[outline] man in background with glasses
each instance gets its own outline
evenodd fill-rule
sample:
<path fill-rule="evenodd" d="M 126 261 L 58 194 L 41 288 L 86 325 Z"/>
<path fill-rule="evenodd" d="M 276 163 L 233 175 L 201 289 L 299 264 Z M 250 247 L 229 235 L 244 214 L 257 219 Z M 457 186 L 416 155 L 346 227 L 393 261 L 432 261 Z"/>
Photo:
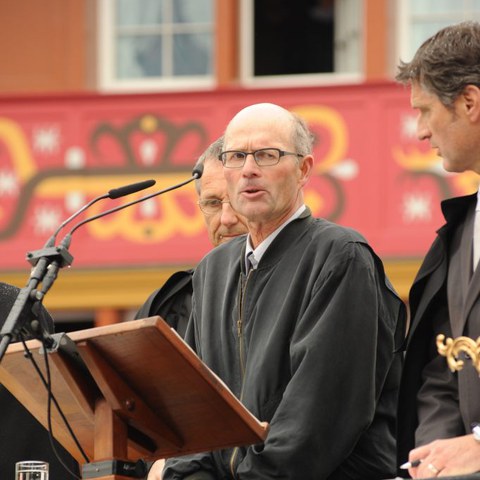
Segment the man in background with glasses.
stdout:
<path fill-rule="evenodd" d="M 194 182 L 199 199 L 198 204 L 203 214 L 209 238 L 213 246 L 217 246 L 230 240 L 240 235 L 244 235 L 248 232 L 246 221 L 243 217 L 233 210 L 228 198 L 226 181 L 223 174 L 223 169 L 218 157 L 223 150 L 223 136 L 213 143 L 199 159 L 196 166 L 201 165 L 204 167 L 202 177 Z"/>
<path fill-rule="evenodd" d="M 396 353 L 404 337 L 404 308 L 385 276 L 381 261 L 358 233 L 312 216 L 303 199 L 303 189 L 313 171 L 312 136 L 302 120 L 283 108 L 273 104 L 257 104 L 243 109 L 230 122 L 225 133 L 224 150 L 219 157 L 223 165 L 229 199 L 233 208 L 247 219 L 249 235 L 237 238 L 216 248 L 202 260 L 195 271 L 192 315 L 185 338 L 206 364 L 221 377 L 232 391 L 258 419 L 269 423 L 269 431 L 264 444 L 198 454 L 167 460 L 162 478 L 198 480 L 230 479 L 255 480 L 280 478 L 310 480 L 367 478 L 371 480 L 393 476 L 396 470 L 394 433 L 397 390 L 401 366 L 401 354 Z"/>
<path fill-rule="evenodd" d="M 195 186 L 199 199 L 197 203 L 203 214 L 210 241 L 214 247 L 231 239 L 247 233 L 246 221 L 233 210 L 228 200 L 222 165 L 217 159 L 223 148 L 223 137 L 220 137 L 208 147 L 198 160 L 196 166 L 203 165 L 203 173 L 200 179 L 195 180 Z M 193 269 L 175 272 L 165 283 L 162 287 L 154 291 L 136 314 L 134 318 L 139 319 L 159 315 L 183 337 L 186 329 L 191 310 L 192 282 Z"/>

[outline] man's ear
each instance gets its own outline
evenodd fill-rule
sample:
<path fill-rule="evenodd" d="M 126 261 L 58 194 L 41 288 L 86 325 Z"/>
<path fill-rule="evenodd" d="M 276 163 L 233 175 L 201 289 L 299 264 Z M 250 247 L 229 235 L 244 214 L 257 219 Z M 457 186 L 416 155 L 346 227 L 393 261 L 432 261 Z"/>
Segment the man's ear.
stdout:
<path fill-rule="evenodd" d="M 300 160 L 300 164 L 299 167 L 300 171 L 300 175 L 299 180 L 302 187 L 306 184 L 311 174 L 313 167 L 313 156 L 311 155 L 307 155 Z"/>
<path fill-rule="evenodd" d="M 463 99 L 465 111 L 467 115 L 471 122 L 480 122 L 480 88 L 475 85 L 468 84 L 464 89 L 461 95 L 462 99 Z"/>

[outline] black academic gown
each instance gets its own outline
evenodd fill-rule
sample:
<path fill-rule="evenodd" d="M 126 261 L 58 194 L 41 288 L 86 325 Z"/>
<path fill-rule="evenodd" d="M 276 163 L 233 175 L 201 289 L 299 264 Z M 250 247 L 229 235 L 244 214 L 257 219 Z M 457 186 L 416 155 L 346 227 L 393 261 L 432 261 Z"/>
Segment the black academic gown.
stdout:
<path fill-rule="evenodd" d="M 55 480 L 68 480 L 76 478 L 66 471 L 53 452 L 47 431 L 20 403 L 4 386 L 0 384 L 0 479 L 15 479 L 15 463 L 24 460 L 41 460 L 49 463 L 50 479 Z M 0 327 L 4 323 L 18 294 L 19 288 L 0 282 Z M 54 443 L 61 459 L 71 471 L 78 474 L 79 470 L 77 462 L 56 440 Z M 39 320 L 53 333 L 53 320 L 44 308 L 40 313 Z"/>
<path fill-rule="evenodd" d="M 157 315 L 163 318 L 171 327 L 175 329 L 180 336 L 184 338 L 192 306 L 192 282 L 193 270 L 175 272 L 165 283 L 162 287 L 153 292 L 135 315 L 135 319 L 141 319 Z"/>

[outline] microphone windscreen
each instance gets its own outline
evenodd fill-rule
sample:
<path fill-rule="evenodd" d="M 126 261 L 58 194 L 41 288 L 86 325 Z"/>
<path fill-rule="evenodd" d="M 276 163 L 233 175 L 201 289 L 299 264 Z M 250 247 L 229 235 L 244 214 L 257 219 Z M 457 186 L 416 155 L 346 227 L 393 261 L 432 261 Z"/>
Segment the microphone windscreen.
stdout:
<path fill-rule="evenodd" d="M 109 198 L 114 199 L 134 193 L 145 189 L 155 185 L 156 181 L 152 179 L 147 180 L 133 184 L 109 190 L 108 194 Z"/>
<path fill-rule="evenodd" d="M 192 173 L 192 176 L 196 177 L 196 179 L 202 178 L 201 177 L 203 173 L 204 167 L 204 165 L 203 164 L 199 164 L 194 166 Z"/>
<path fill-rule="evenodd" d="M 0 282 L 0 328 L 3 326 L 20 292 L 19 288 L 13 285 L 2 282 Z M 38 320 L 42 323 L 43 327 L 50 333 L 54 333 L 54 323 L 52 318 L 49 313 L 42 304 L 39 304 L 39 310 L 36 312 Z M 32 312 L 25 311 L 20 314 L 26 323 L 32 319 Z"/>

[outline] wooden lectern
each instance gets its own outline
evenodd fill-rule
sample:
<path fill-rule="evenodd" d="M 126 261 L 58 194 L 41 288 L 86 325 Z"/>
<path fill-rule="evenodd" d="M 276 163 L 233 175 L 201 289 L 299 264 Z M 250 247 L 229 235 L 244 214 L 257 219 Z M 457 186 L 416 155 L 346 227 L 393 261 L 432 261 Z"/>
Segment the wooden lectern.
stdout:
<path fill-rule="evenodd" d="M 133 462 L 141 458 L 157 459 L 236 446 L 261 443 L 266 435 L 266 424 L 259 422 L 239 401 L 225 385 L 159 316 L 145 319 L 79 331 L 60 336 L 60 347 L 49 356 L 53 392 L 80 444 L 90 460 L 89 465 L 114 464 L 113 460 Z M 30 361 L 25 356 L 21 342 L 10 345 L 0 365 L 0 381 L 47 429 L 47 392 Z M 70 435 L 55 407 L 52 407 L 53 436 L 81 463 L 85 461 Z M 32 340 L 26 343 L 45 375 L 45 363 L 40 342 Z M 116 472 L 104 474 L 100 468 L 97 476 L 87 476 L 99 480 L 131 480 L 132 476 L 120 475 Z"/>

